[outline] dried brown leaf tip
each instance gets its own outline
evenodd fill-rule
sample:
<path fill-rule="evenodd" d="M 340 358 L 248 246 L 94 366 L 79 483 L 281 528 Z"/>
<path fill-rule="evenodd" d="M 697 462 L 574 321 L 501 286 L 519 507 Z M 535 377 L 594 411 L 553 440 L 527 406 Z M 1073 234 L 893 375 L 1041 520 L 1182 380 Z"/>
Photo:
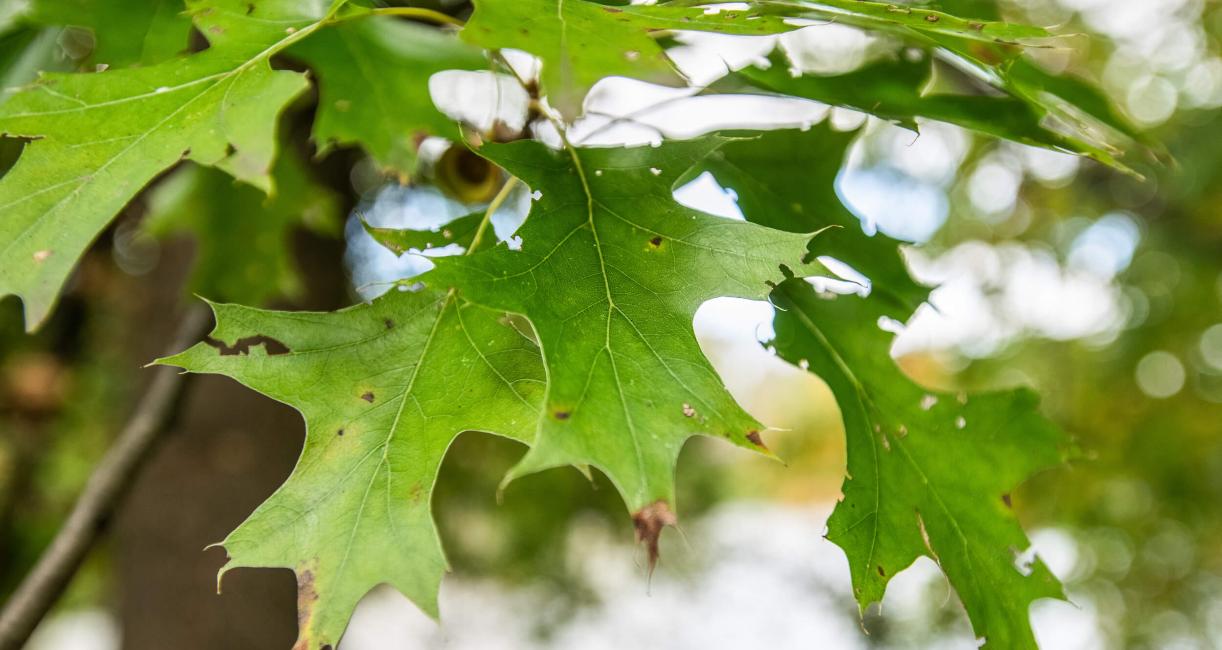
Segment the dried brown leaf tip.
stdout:
<path fill-rule="evenodd" d="M 657 563 L 659 555 L 659 540 L 662 529 L 668 526 L 673 526 L 677 524 L 677 518 L 664 500 L 658 500 L 633 514 L 633 520 L 635 528 L 637 541 L 645 545 L 648 556 L 648 568 L 651 576 Z"/>

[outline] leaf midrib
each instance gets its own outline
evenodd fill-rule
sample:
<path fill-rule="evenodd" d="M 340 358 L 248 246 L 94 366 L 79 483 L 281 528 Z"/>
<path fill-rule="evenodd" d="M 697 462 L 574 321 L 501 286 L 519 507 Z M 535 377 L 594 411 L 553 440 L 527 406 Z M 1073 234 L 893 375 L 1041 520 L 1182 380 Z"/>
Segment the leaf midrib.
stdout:
<path fill-rule="evenodd" d="M 593 237 L 608 306 L 606 320 L 604 346 L 615 383 L 615 387 L 628 429 L 641 482 L 645 482 L 647 476 L 637 430 L 625 397 L 614 353 L 611 346 L 611 323 L 614 313 L 617 309 L 611 290 L 609 276 L 598 233 L 594 213 L 595 200 L 586 175 L 583 164 L 576 150 L 565 138 L 563 143 L 572 160 L 586 198 L 587 224 L 591 231 Z M 562 7 L 564 0 L 560 0 L 558 7 Z"/>

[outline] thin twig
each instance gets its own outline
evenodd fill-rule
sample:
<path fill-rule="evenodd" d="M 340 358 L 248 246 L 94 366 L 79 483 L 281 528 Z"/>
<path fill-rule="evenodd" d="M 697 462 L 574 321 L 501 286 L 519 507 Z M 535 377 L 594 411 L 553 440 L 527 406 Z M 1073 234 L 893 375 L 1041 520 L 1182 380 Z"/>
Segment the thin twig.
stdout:
<path fill-rule="evenodd" d="M 332 22 L 341 22 L 366 16 L 391 16 L 428 21 L 440 25 L 446 25 L 461 27 L 465 24 L 463 20 L 442 12 L 426 8 L 410 7 L 379 7 L 357 13 L 353 13 L 335 18 Z"/>
<path fill-rule="evenodd" d="M 518 178 L 511 176 L 507 181 L 506 181 L 488 206 L 482 219 L 465 254 L 469 254 L 475 252 L 478 247 L 485 232 L 494 214 L 501 206 L 511 193 L 518 183 Z"/>
<path fill-rule="evenodd" d="M 155 369 L 156 375 L 126 424 L 90 477 L 67 519 L 52 542 L 0 612 L 0 650 L 19 650 L 70 582 L 129 488 L 135 481 L 160 435 L 172 421 L 182 394 L 186 376 L 169 367 Z M 208 309 L 196 304 L 185 315 L 171 345 L 171 352 L 177 352 L 200 340 L 209 324 Z"/>

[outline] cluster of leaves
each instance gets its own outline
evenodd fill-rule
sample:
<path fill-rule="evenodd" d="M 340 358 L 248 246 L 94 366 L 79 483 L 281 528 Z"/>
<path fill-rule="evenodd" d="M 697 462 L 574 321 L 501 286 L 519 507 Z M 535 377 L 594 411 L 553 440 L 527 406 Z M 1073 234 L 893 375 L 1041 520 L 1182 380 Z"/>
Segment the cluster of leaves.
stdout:
<path fill-rule="evenodd" d="M 264 0 L 124 0 L 121 7 L 95 0 L 33 0 L 2 20 L 32 27 L 69 24 L 90 30 L 96 42 L 87 72 L 46 74 L 0 103 L 0 132 L 31 141 L 0 182 L 0 293 L 20 296 L 30 329 L 44 320 L 80 255 L 121 208 L 164 172 L 185 159 L 202 167 L 178 170 L 154 195 L 155 226 L 208 233 L 211 292 L 252 304 L 294 288 L 283 258 L 251 251 L 263 267 L 233 267 L 226 258 L 253 245 L 233 207 L 198 208 L 197 196 L 223 194 L 235 205 L 259 204 L 275 235 L 334 203 L 305 179 L 299 159 L 277 152 L 280 115 L 314 83 L 318 94 L 313 137 L 319 149 L 356 145 L 400 178 L 412 178 L 422 136 L 480 140 L 433 107 L 427 84 L 438 70 L 491 68 L 510 74 L 502 50 L 524 50 L 542 61 L 539 80 L 523 80 L 537 115 L 561 133 L 558 149 L 519 133 L 512 142 L 474 146 L 474 153 L 533 190 L 537 197 L 514 248 L 485 236 L 490 212 L 465 217 L 445 229 L 468 253 L 436 259 L 435 269 L 377 300 L 334 313 L 283 312 L 216 303 L 217 328 L 203 343 L 163 361 L 195 372 L 222 373 L 303 412 L 309 430 L 300 462 L 288 481 L 223 542 L 232 567 L 286 567 L 299 577 L 299 648 L 334 648 L 358 600 L 378 583 L 390 583 L 431 614 L 446 563 L 429 510 L 433 484 L 448 447 L 463 430 L 486 431 L 530 445 L 507 479 L 565 464 L 604 473 L 622 497 L 653 560 L 660 530 L 676 521 L 674 471 L 680 448 L 693 435 L 709 435 L 766 455 L 761 426 L 735 402 L 697 344 L 691 321 L 700 304 L 714 297 L 769 298 L 778 308 L 776 346 L 781 356 L 827 380 L 842 408 L 848 438 L 849 474 L 828 535 L 847 552 L 861 607 L 880 600 L 888 580 L 922 554 L 938 560 L 962 598 L 977 634 L 998 648 L 1034 647 L 1026 610 L 1032 600 L 1061 594 L 1043 565 L 1015 566 L 1027 541 L 1012 512 L 1010 490 L 1032 473 L 1062 461 L 1062 438 L 1025 391 L 968 396 L 930 394 L 907 379 L 888 356 L 889 336 L 878 323 L 905 319 L 926 295 L 905 269 L 895 241 L 865 234 L 831 188 L 851 136 L 825 128 L 739 137 L 716 135 L 654 147 L 588 148 L 570 145 L 563 133 L 593 83 L 611 74 L 676 85 L 686 83 L 665 53 L 676 30 L 771 36 L 824 20 L 879 32 L 897 43 L 897 57 L 837 76 L 802 75 L 777 50 L 769 66 L 744 69 L 699 92 L 778 94 L 852 108 L 916 129 L 918 119 L 941 120 L 1006 139 L 1083 155 L 1125 171 L 1120 152 L 1141 138 L 1086 82 L 1049 74 L 1023 56 L 1024 48 L 1046 46 L 1054 37 L 1043 29 L 862 0 L 757 0 L 742 7 L 687 0 L 640 6 L 579 0 L 478 0 L 466 20 L 426 9 Z M 673 188 L 703 170 L 737 192 L 746 222 L 715 217 L 676 203 Z M 871 296 L 827 299 L 801 278 L 825 273 L 821 255 L 845 261 L 874 281 Z M 435 233 L 372 231 L 397 251 L 435 244 Z M 309 67 L 313 76 L 271 64 L 282 57 Z M 192 26 L 205 41 L 191 47 Z"/>

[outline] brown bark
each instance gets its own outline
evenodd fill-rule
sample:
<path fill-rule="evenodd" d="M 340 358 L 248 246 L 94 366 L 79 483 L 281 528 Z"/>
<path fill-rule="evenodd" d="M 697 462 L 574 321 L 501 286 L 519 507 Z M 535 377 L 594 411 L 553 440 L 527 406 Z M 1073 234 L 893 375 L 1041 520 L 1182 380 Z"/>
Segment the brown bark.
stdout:
<path fill-rule="evenodd" d="M 223 594 L 216 594 L 217 571 L 226 561 L 223 549 L 204 550 L 205 546 L 218 542 L 286 478 L 302 439 L 301 418 L 289 408 L 270 401 L 224 377 L 200 377 L 184 405 L 181 421 L 137 483 L 117 525 L 114 549 L 119 586 L 121 622 L 125 648 L 132 650 L 172 648 L 183 650 L 227 648 L 288 648 L 295 637 L 295 583 L 288 571 L 238 570 L 225 577 Z"/>

